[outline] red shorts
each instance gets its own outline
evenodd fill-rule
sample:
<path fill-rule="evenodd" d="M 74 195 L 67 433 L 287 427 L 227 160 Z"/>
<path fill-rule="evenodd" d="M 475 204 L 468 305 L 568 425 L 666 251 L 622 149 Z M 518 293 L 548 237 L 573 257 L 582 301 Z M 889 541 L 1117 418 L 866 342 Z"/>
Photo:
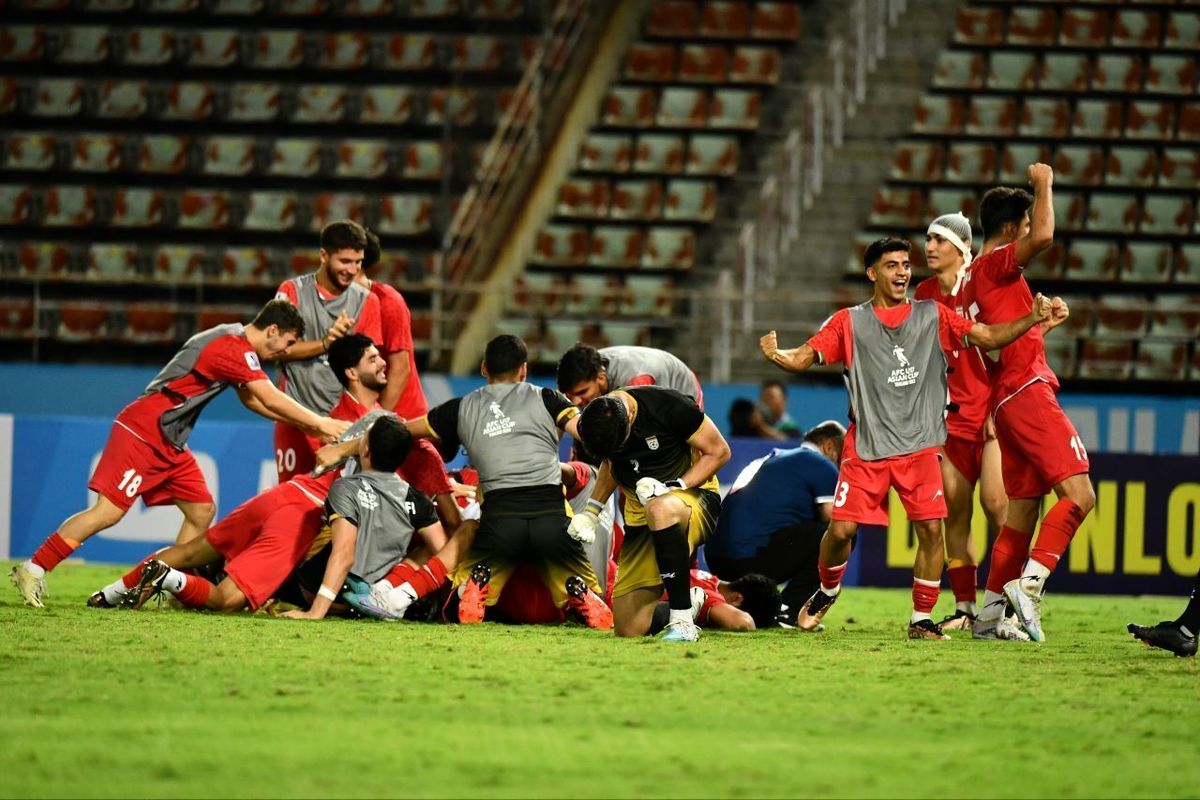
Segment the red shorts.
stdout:
<path fill-rule="evenodd" d="M 320 529 L 324 509 L 292 484 L 283 484 L 258 495 L 239 506 L 221 521 L 209 529 L 206 535 L 209 544 L 226 558 L 226 573 L 243 593 L 252 609 L 256 609 L 267 601 L 304 557 Z"/>
<path fill-rule="evenodd" d="M 276 421 L 274 429 L 274 439 L 275 457 L 279 484 L 284 483 L 297 475 L 307 474 L 315 468 L 315 450 L 311 439 L 303 432 L 285 423 Z"/>
<path fill-rule="evenodd" d="M 537 569 L 529 564 L 521 564 L 515 570 L 507 582 L 496 604 L 496 609 L 508 617 L 511 622 L 519 624 L 558 624 L 565 620 L 565 613 L 555 605 L 550 593 Z"/>
<path fill-rule="evenodd" d="M 985 441 L 978 439 L 974 440 L 948 435 L 944 447 L 944 455 L 966 480 L 971 486 L 978 482 L 982 467 L 982 458 Z"/>
<path fill-rule="evenodd" d="M 995 412 L 997 435 L 1001 450 L 1003 476 L 1006 494 L 1013 499 L 1040 498 L 1065 479 L 1074 475 L 1088 473 L 1090 467 L 1087 453 L 1075 428 L 1058 403 L 1051 385 L 1039 380 L 1004 401 Z"/>
<path fill-rule="evenodd" d="M 911 522 L 945 518 L 947 513 L 938 453 L 931 448 L 918 453 L 875 461 L 864 461 L 853 455 L 844 458 L 841 463 L 831 516 L 833 520 L 885 526 L 889 523 L 886 502 L 889 488 L 895 488 Z"/>
<path fill-rule="evenodd" d="M 400 475 L 409 483 L 424 494 L 431 496 L 451 493 L 451 488 L 444 463 L 435 446 L 427 439 L 415 439 L 409 455 L 399 469 Z"/>
<path fill-rule="evenodd" d="M 203 503 L 212 503 L 212 498 L 204 478 L 191 452 L 187 450 L 175 450 L 161 451 L 146 443 L 118 422 L 113 424 L 103 452 L 89 481 L 88 488 L 105 497 L 126 512 L 139 496 L 147 506 L 171 505 L 177 501 Z"/>

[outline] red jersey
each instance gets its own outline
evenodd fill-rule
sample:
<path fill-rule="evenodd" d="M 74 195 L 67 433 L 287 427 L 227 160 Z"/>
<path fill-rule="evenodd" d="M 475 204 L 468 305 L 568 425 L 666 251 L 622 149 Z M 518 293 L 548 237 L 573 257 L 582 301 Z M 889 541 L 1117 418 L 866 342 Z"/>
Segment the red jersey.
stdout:
<path fill-rule="evenodd" d="M 418 419 L 428 413 L 428 407 L 418 375 L 413 342 L 410 311 L 404 298 L 394 287 L 379 281 L 372 281 L 370 288 L 371 294 L 377 299 L 381 320 L 382 335 L 377 341 L 382 356 L 386 360 L 394 353 L 406 351 L 409 364 L 409 375 L 407 383 L 392 410 L 403 419 Z"/>
<path fill-rule="evenodd" d="M 1023 275 L 1024 266 L 1016 263 L 1016 247 L 1010 243 L 977 258 L 964 273 L 961 303 L 970 318 L 986 324 L 995 324 L 1013 321 L 1027 314 L 1033 306 L 1033 296 Z M 993 378 L 992 408 L 996 407 L 1017 392 L 1038 380 L 1046 381 L 1056 391 L 1059 387 L 1059 381 L 1045 359 L 1044 337 L 1040 326 L 1035 326 L 1019 338 L 999 351 L 999 367 Z"/>
<path fill-rule="evenodd" d="M 116 418 L 116 422 L 156 449 L 166 452 L 183 449 L 172 444 L 166 437 L 160 423 L 163 415 L 176 409 L 190 399 L 213 392 L 216 384 L 242 386 L 256 380 L 269 380 L 250 342 L 242 335 L 222 335 L 207 343 L 200 352 L 194 364 L 187 373 L 163 385 L 159 390 L 142 396 L 125 407 Z"/>
<path fill-rule="evenodd" d="M 981 438 L 987 414 L 991 391 L 990 362 L 982 351 L 972 345 L 946 353 L 949 364 L 947 380 L 952 405 L 947 415 L 947 435 L 974 441 Z M 961 316 L 966 316 L 966 310 L 960 303 L 962 296 L 962 278 L 950 294 L 942 294 L 938 278 L 934 276 L 924 280 L 917 285 L 914 294 L 915 300 L 935 300 Z"/>
<path fill-rule="evenodd" d="M 332 485 L 341 475 L 341 469 L 330 469 L 315 478 L 308 474 L 297 475 L 289 481 L 306 493 L 310 498 L 323 503 Z M 342 392 L 338 402 L 330 412 L 329 417 L 353 423 L 370 411 L 379 406 L 369 408 L 363 405 L 348 392 Z M 313 437 L 308 437 L 314 452 L 321 447 L 321 442 Z"/>

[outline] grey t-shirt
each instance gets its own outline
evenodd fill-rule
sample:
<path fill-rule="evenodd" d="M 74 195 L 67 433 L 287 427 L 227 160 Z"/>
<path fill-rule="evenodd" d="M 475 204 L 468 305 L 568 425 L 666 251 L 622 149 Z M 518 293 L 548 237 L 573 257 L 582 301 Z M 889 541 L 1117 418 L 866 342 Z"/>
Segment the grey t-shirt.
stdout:
<path fill-rule="evenodd" d="M 331 524 L 337 519 L 345 519 L 357 527 L 354 562 L 350 572 L 369 583 L 373 583 L 384 577 L 406 555 L 415 532 L 438 521 L 432 502 L 394 473 L 369 470 L 338 479 L 331 488 L 326 503 L 326 521 Z"/>
<path fill-rule="evenodd" d="M 635 346 L 613 346 L 600 349 L 599 353 L 608 363 L 606 369 L 609 379 L 609 391 L 632 385 L 639 376 L 646 376 L 653 380 L 653 385 L 673 389 L 688 397 L 702 407 L 699 383 L 691 369 L 679 358 L 668 352 L 654 348 Z M 643 382 L 637 385 L 647 385 Z"/>
<path fill-rule="evenodd" d="M 292 279 L 297 299 L 296 306 L 305 322 L 307 340 L 319 340 L 343 312 L 357 322 L 370 292 L 360 284 L 353 284 L 335 298 L 323 298 L 312 273 Z M 324 353 L 309 359 L 282 363 L 282 370 L 286 379 L 283 390 L 300 404 L 319 414 L 327 415 L 336 403 L 342 389 L 328 362 L 328 356 Z M 276 296 L 287 299 L 284 293 Z"/>

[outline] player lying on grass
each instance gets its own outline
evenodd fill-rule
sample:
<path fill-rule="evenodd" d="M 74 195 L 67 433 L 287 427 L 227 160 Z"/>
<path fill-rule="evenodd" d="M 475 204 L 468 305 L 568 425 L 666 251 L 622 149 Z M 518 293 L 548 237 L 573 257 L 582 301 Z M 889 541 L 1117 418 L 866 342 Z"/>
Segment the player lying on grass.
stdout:
<path fill-rule="evenodd" d="M 147 386 L 142 396 L 125 407 L 117 417 L 88 487 L 98 495 L 92 507 L 69 518 L 36 550 L 31 559 L 14 567 L 10 576 L 27 605 L 42 608 L 46 574 L 92 536 L 118 523 L 139 496 L 148 506 L 175 504 L 185 517 L 176 540 L 182 543 L 203 536 L 216 510 L 201 471 L 186 443 L 204 407 L 229 386 L 235 386 L 239 399 L 249 409 L 269 419 L 284 422 L 328 442 L 345 432 L 347 423 L 313 413 L 273 386 L 260 363 L 284 356 L 306 329 L 304 321 L 293 304 L 277 299 L 266 304 L 250 324 L 233 323 L 216 326 L 192 336 Z"/>
<path fill-rule="evenodd" d="M 706 571 L 694 569 L 690 571 L 690 595 L 692 603 L 691 613 L 695 624 L 702 627 L 735 631 L 748 631 L 774 627 L 781 607 L 781 595 L 776 583 L 765 575 L 751 573 L 733 581 L 725 581 Z M 655 609 L 649 633 L 654 635 L 667 626 L 671 614 L 665 592 Z"/>

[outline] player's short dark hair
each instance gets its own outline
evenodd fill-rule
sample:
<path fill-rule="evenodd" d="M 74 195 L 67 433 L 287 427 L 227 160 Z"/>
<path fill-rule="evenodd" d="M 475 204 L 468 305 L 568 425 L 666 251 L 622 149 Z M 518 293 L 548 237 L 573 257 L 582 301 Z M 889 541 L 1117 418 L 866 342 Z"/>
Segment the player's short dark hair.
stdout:
<path fill-rule="evenodd" d="M 382 249 L 379 237 L 371 230 L 365 228 L 366 238 L 366 245 L 363 251 L 364 252 L 361 268 L 365 271 L 377 265 L 382 257 Z"/>
<path fill-rule="evenodd" d="M 887 253 L 898 251 L 910 252 L 911 244 L 907 239 L 894 236 L 888 236 L 876 240 L 869 244 L 864 253 L 863 260 L 864 269 L 872 267 Z"/>
<path fill-rule="evenodd" d="M 730 589 L 743 595 L 743 600 L 740 606 L 741 610 L 749 614 L 753 620 L 757 629 L 772 627 L 781 607 L 781 595 L 776 582 L 767 576 L 761 574 L 751 573 L 729 583 Z"/>
<path fill-rule="evenodd" d="M 809 429 L 804 435 L 803 440 L 811 443 L 819 446 L 822 442 L 830 440 L 844 440 L 846 433 L 846 429 L 839 423 L 832 420 L 828 420 L 817 425 Z"/>
<path fill-rule="evenodd" d="M 995 187 L 986 191 L 980 202 L 979 211 L 980 224 L 985 241 L 1000 234 L 1006 224 L 1020 224 L 1033 202 L 1033 195 L 1024 189 L 1013 187 Z"/>
<path fill-rule="evenodd" d="M 616 397 L 607 395 L 592 400 L 583 410 L 578 423 L 578 432 L 583 443 L 592 454 L 601 459 L 610 458 L 624 444 L 629 432 L 628 412 L 623 401 Z"/>
<path fill-rule="evenodd" d="M 382 416 L 373 423 L 367 435 L 370 451 L 372 468 L 377 471 L 392 472 L 399 468 L 410 452 L 413 439 L 406 425 L 394 416 Z"/>
<path fill-rule="evenodd" d="M 320 232 L 320 247 L 327 253 L 331 254 L 345 249 L 356 250 L 365 250 L 367 245 L 367 234 L 365 228 L 354 220 L 344 219 L 328 223 Z"/>
<path fill-rule="evenodd" d="M 367 349 L 375 344 L 371 338 L 361 333 L 351 333 L 334 341 L 328 348 L 328 362 L 339 382 L 344 388 L 348 387 L 349 377 L 345 374 L 348 369 L 356 366 Z"/>
<path fill-rule="evenodd" d="M 493 338 L 486 346 L 484 360 L 484 365 L 489 376 L 493 378 L 505 376 L 515 372 L 528 361 L 528 353 L 526 345 L 520 337 L 510 334 L 503 334 Z"/>
<path fill-rule="evenodd" d="M 289 300 L 280 298 L 267 302 L 258 312 L 250 324 L 256 328 L 263 330 L 275 324 L 281 332 L 295 332 L 298 337 L 303 337 L 305 330 L 305 322 L 298 309 Z"/>
<path fill-rule="evenodd" d="M 731 404 L 729 413 L 730 435 L 736 437 L 758 437 L 758 430 L 753 423 L 753 418 L 756 408 L 754 402 L 745 398 L 737 398 Z"/>
<path fill-rule="evenodd" d="M 583 382 L 593 380 L 597 377 L 600 371 L 607 368 L 608 362 L 595 347 L 578 342 L 565 352 L 558 362 L 556 379 L 559 390 L 565 392 L 569 391 Z"/>

